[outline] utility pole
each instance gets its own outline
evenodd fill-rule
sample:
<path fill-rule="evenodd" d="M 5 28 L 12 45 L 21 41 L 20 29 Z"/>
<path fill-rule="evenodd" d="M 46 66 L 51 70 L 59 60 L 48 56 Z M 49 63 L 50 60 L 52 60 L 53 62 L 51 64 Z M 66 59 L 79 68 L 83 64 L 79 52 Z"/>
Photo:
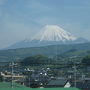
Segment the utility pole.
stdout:
<path fill-rule="evenodd" d="M 74 65 L 74 87 L 76 87 L 76 65 Z"/>
<path fill-rule="evenodd" d="M 11 88 L 13 88 L 13 69 L 14 63 L 12 61 L 11 66 Z"/>
<path fill-rule="evenodd" d="M 56 58 L 56 64 L 58 60 L 58 45 L 56 43 L 56 56 L 55 60 Z"/>
<path fill-rule="evenodd" d="M 30 82 L 31 84 L 30 80 L 31 82 L 31 77 L 30 73 L 31 71 L 28 67 L 27 70 L 28 72 L 29 76 L 28 74 L 29 82 L 29 88 L 30 86 Z"/>
<path fill-rule="evenodd" d="M 74 68 L 73 66 L 74 70 L 74 87 L 78 86 L 76 85 L 76 81 L 77 77 L 76 79 L 77 74 L 75 73 L 77 72 L 76 65 L 78 64 L 74 63 Z M 76 58 L 78 56 L 74 56 L 69 58 L 73 59 L 72 60 Z"/>

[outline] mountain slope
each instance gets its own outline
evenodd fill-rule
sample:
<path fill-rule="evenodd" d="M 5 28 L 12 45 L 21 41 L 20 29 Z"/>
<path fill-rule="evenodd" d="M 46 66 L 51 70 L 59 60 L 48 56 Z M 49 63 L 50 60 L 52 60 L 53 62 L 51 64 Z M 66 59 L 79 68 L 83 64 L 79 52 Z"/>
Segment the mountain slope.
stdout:
<path fill-rule="evenodd" d="M 39 33 L 34 36 L 33 36 L 31 40 L 27 39 L 16 43 L 5 49 L 12 49 L 19 48 L 32 47 L 36 47 L 45 46 L 52 45 L 65 44 L 69 44 L 82 43 L 89 42 L 87 40 L 82 38 L 78 38 L 74 36 L 68 32 L 59 27 L 60 26 L 54 25 L 46 25 Z"/>
<path fill-rule="evenodd" d="M 63 54 L 63 57 L 65 54 L 65 56 L 69 55 L 67 56 L 73 56 L 71 55 L 75 56 L 78 55 L 76 56 L 80 55 L 83 56 L 89 53 L 90 53 L 90 43 L 86 43 L 82 44 L 76 44 L 64 45 L 66 44 L 60 45 L 54 45 L 39 47 L 33 47 L 29 48 L 15 49 L 4 50 L 0 50 L 0 61 L 10 61 L 15 60 L 22 59 L 29 56 L 40 54 L 45 55 L 49 57 L 55 57 L 56 55 L 60 55 L 59 56 Z"/>
<path fill-rule="evenodd" d="M 76 40 L 76 37 L 75 37 L 68 32 L 67 32 L 58 26 L 56 25 L 46 25 L 41 32 L 40 32 L 35 36 L 31 39 L 33 40 L 46 41 L 65 41 L 72 40 Z"/>

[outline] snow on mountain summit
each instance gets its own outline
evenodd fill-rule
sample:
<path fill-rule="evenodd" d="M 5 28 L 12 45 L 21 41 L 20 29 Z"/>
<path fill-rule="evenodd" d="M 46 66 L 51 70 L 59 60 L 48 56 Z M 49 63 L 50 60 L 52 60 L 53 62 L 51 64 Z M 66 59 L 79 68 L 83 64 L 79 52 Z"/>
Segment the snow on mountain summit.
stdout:
<path fill-rule="evenodd" d="M 45 46 L 52 45 L 56 45 L 59 44 L 57 45 L 64 44 L 73 44 L 80 43 L 84 43 L 88 42 L 86 39 L 82 38 L 78 38 L 74 37 L 71 33 L 68 32 L 56 25 L 46 25 L 40 32 L 33 37 L 32 38 L 28 38 L 19 42 L 17 42 L 12 45 L 6 48 L 9 49 L 21 48 L 32 47 L 36 47 Z"/>
<path fill-rule="evenodd" d="M 56 25 L 46 25 L 41 31 L 32 38 L 32 40 L 45 41 L 72 41 L 78 39 L 72 35 L 68 32 Z"/>

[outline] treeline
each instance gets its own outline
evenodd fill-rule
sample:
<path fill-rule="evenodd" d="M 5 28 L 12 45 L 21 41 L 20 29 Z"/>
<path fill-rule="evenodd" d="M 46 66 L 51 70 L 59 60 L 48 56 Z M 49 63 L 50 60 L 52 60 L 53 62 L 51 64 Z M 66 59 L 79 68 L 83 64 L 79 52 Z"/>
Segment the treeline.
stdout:
<path fill-rule="evenodd" d="M 68 62 L 69 63 L 65 63 L 67 62 L 65 59 L 63 62 L 60 60 L 56 60 L 55 58 L 51 59 L 53 58 L 48 58 L 47 56 L 41 55 L 33 55 L 35 56 L 31 56 L 26 58 L 21 61 L 22 65 L 30 66 L 28 65 L 32 66 L 33 65 L 42 65 L 47 64 L 45 65 L 51 64 L 55 65 L 56 64 L 61 64 L 74 65 L 75 63 L 75 61 L 72 61 L 72 62 L 68 60 Z M 86 56 L 81 60 L 82 61 L 78 63 L 78 64 L 88 67 L 86 66 L 90 66 L 90 55 Z"/>
<path fill-rule="evenodd" d="M 90 66 L 90 55 L 88 55 L 83 58 L 81 63 L 85 66 L 87 67 Z"/>
<path fill-rule="evenodd" d="M 31 66 L 34 65 L 39 65 L 48 64 L 55 63 L 55 61 L 54 60 L 43 55 L 33 55 L 35 56 L 31 56 L 26 58 L 21 62 L 23 65 L 28 65 L 26 66 L 31 65 Z"/>

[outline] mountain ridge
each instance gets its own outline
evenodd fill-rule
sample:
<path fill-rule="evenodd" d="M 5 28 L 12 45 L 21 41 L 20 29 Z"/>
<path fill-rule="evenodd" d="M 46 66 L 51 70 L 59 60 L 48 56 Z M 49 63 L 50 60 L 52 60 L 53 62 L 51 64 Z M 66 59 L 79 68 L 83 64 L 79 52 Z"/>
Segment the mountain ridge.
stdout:
<path fill-rule="evenodd" d="M 72 34 L 71 36 L 71 33 L 68 32 L 56 25 L 46 25 L 41 31 L 32 38 L 32 40 L 46 41 L 63 41 L 72 40 L 76 40 L 76 36 L 75 38 Z"/>
<path fill-rule="evenodd" d="M 83 38 L 78 38 L 74 36 L 70 33 L 68 32 L 56 25 L 46 25 L 42 30 L 30 39 L 23 40 L 12 45 L 4 49 L 11 49 L 18 48 L 33 47 L 38 47 L 51 45 L 64 44 L 83 43 L 88 42 L 89 41 Z"/>
<path fill-rule="evenodd" d="M 65 45 L 67 44 L 59 45 L 53 45 L 38 47 L 32 47 L 26 48 L 12 49 L 4 50 L 0 50 L 0 61 L 6 61 L 19 60 L 20 59 L 21 60 L 25 58 L 26 57 L 34 55 L 40 54 L 50 57 L 55 57 L 57 55 L 63 55 L 61 54 L 65 55 L 64 54 L 67 56 L 69 52 L 73 54 L 69 56 L 73 56 L 72 55 L 74 56 L 79 55 L 83 56 L 89 53 L 87 52 L 90 52 L 90 41 L 89 43 L 79 44 L 71 44 Z M 77 54 L 78 53 L 80 54 Z"/>

